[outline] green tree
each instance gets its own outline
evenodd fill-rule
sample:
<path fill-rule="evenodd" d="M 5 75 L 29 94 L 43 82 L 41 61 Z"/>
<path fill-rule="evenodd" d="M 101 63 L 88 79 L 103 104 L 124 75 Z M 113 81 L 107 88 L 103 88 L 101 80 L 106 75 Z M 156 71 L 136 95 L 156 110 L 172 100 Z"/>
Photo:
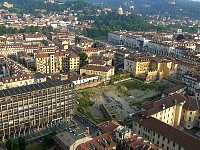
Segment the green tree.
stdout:
<path fill-rule="evenodd" d="M 11 140 L 9 138 L 6 143 L 6 149 L 8 150 L 12 150 L 13 144 Z"/>
<path fill-rule="evenodd" d="M 85 65 L 86 65 L 88 57 L 89 56 L 85 53 L 83 52 L 79 54 L 80 58 L 80 67 L 84 66 Z"/>
<path fill-rule="evenodd" d="M 12 150 L 20 150 L 18 143 L 13 143 L 13 147 Z"/>
<path fill-rule="evenodd" d="M 20 150 L 25 150 L 26 143 L 24 138 L 23 137 L 19 137 L 18 139 L 18 143 Z"/>

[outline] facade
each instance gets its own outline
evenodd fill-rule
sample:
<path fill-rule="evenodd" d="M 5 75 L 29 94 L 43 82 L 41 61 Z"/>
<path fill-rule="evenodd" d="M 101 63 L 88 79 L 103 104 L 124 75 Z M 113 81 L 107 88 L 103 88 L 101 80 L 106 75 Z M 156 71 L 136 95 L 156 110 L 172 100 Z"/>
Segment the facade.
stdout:
<path fill-rule="evenodd" d="M 55 150 L 76 150 L 79 145 L 88 141 L 92 139 L 88 134 L 87 136 L 84 132 L 80 132 L 80 131 L 76 129 L 72 130 L 70 127 L 68 130 L 67 128 L 67 131 L 59 133 L 54 137 L 54 142 L 56 146 Z"/>
<path fill-rule="evenodd" d="M 185 95 L 186 91 L 186 85 L 180 84 L 176 84 L 178 85 L 175 85 L 166 89 L 162 91 L 162 97 L 164 97 L 172 95 L 178 93 L 176 94 L 180 94 Z"/>
<path fill-rule="evenodd" d="M 3 90 L 0 91 L 1 111 L 2 121 L 0 124 L 0 136 L 2 140 L 14 137 L 14 138 L 19 136 L 22 134 L 27 134 L 45 127 L 51 126 L 62 121 L 66 121 L 71 119 L 74 109 L 75 98 L 74 93 L 74 84 L 67 80 L 54 80 L 50 82 L 46 82 L 24 86 Z"/>
<path fill-rule="evenodd" d="M 147 140 L 157 145 L 161 148 L 165 150 L 194 150 L 199 149 L 200 144 L 200 140 L 190 135 L 171 126 L 153 117 L 149 117 L 145 115 L 141 114 L 135 114 L 133 120 L 133 132 L 134 132 L 139 135 L 144 137 Z"/>
<path fill-rule="evenodd" d="M 133 76 L 142 78 L 146 80 L 146 81 L 159 80 L 163 78 L 168 78 L 171 76 L 176 76 L 177 70 L 177 65 L 174 61 L 167 58 L 156 56 L 153 57 L 147 54 L 143 54 L 139 53 L 140 54 L 132 54 L 125 58 L 124 61 L 124 70 L 133 74 Z"/>
<path fill-rule="evenodd" d="M 79 71 L 80 65 L 80 57 L 74 53 L 71 53 L 67 54 L 63 61 L 63 71 L 66 72 L 70 71 L 71 72 L 75 72 Z"/>
<path fill-rule="evenodd" d="M 195 73 L 187 73 L 183 75 L 182 78 L 182 82 L 187 85 L 187 89 L 188 93 L 194 95 L 196 91 L 196 90 L 200 89 L 200 75 Z"/>
<path fill-rule="evenodd" d="M 80 74 L 83 75 L 83 74 L 90 75 L 96 75 L 100 77 L 101 79 L 106 80 L 110 80 L 111 78 L 111 76 L 113 76 L 115 72 L 114 71 L 114 67 L 112 66 L 97 66 L 91 65 L 87 65 L 80 68 Z"/>
<path fill-rule="evenodd" d="M 5 89 L 21 86 L 32 84 L 34 83 L 34 80 L 33 75 L 30 70 L 29 70 L 16 62 L 10 59 L 3 56 L 0 56 L 0 90 Z"/>
<path fill-rule="evenodd" d="M 62 62 L 65 57 L 65 53 L 55 52 L 57 53 L 50 53 L 52 54 L 44 53 L 39 53 L 35 55 L 36 63 L 36 70 L 41 73 L 60 73 L 62 70 Z"/>
<path fill-rule="evenodd" d="M 174 94 L 170 96 L 169 96 L 154 102 L 147 104 L 143 106 L 142 107 L 142 111 L 146 111 L 147 112 L 149 116 L 153 117 L 163 122 L 172 126 L 177 127 L 180 123 L 181 116 L 183 105 L 187 100 L 187 98 L 180 94 Z"/>
<path fill-rule="evenodd" d="M 181 118 L 181 124 L 184 128 L 188 129 L 192 129 L 192 128 L 196 127 L 200 128 L 200 100 L 189 97 L 187 102 L 183 105 L 183 108 Z"/>
<path fill-rule="evenodd" d="M 142 136 L 147 140 L 155 144 L 159 145 L 159 147 L 165 150 L 190 150 L 197 149 L 198 146 L 200 146 L 200 140 L 176 128 L 181 126 L 187 129 L 191 129 L 194 127 L 200 127 L 199 107 L 200 101 L 196 99 L 190 97 L 186 97 L 180 94 L 173 94 L 157 101 L 147 104 L 143 106 L 141 112 L 133 116 L 133 131 Z"/>

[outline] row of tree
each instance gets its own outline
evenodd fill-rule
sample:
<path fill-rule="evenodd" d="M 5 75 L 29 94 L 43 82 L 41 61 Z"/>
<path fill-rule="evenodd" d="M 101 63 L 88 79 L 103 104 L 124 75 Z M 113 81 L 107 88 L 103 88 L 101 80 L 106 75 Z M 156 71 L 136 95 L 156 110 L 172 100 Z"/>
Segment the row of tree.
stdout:
<path fill-rule="evenodd" d="M 8 27 L 6 27 L 2 25 L 0 25 L 0 35 L 7 34 L 23 33 L 32 33 L 32 34 L 36 32 L 40 32 L 46 35 L 50 34 L 49 33 L 54 31 L 52 27 L 46 27 L 30 26 L 26 26 L 25 28 L 19 29 Z"/>
<path fill-rule="evenodd" d="M 119 14 L 115 12 L 111 12 L 111 13 L 101 15 L 96 17 L 94 23 L 90 29 L 87 29 L 82 33 L 89 37 L 94 37 L 92 38 L 103 36 L 107 36 L 107 33 L 110 31 L 120 30 L 139 31 L 145 31 L 155 29 L 155 27 L 151 25 L 140 16 L 133 14 L 127 16 L 125 15 L 119 15 Z"/>
<path fill-rule="evenodd" d="M 9 150 L 25 150 L 26 143 L 25 142 L 24 138 L 20 137 L 19 137 L 17 142 L 11 142 L 13 141 L 9 139 L 6 143 L 6 149 Z"/>
<path fill-rule="evenodd" d="M 79 0 L 67 1 L 63 4 L 55 3 L 45 3 L 44 0 L 1 0 L 3 1 L 10 2 L 8 3 L 13 3 L 15 9 L 11 9 L 14 11 L 17 11 L 19 13 L 32 13 L 30 14 L 36 13 L 35 10 L 36 9 L 46 9 L 48 13 L 49 12 L 61 12 L 67 9 L 68 8 L 70 8 L 76 11 L 78 10 L 82 10 L 86 8 L 94 9 L 94 8 L 91 4 L 87 3 L 82 0 Z"/>

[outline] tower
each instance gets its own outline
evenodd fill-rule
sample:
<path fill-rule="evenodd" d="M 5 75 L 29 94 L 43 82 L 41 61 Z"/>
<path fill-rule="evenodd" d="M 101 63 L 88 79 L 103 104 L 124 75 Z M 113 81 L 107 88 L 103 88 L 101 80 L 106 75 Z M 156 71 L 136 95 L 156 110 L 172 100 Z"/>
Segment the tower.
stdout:
<path fill-rule="evenodd" d="M 173 5 L 177 4 L 176 3 L 176 0 L 168 0 L 168 4 Z"/>
<path fill-rule="evenodd" d="M 123 15 L 123 10 L 121 6 L 118 8 L 118 14 Z"/>

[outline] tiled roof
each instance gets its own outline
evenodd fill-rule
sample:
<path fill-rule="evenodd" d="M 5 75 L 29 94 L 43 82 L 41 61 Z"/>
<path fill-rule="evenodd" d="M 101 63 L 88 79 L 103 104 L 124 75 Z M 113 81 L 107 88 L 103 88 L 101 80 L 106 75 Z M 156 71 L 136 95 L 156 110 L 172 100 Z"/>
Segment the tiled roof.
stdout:
<path fill-rule="evenodd" d="M 151 117 L 146 117 L 144 116 L 140 113 L 133 115 L 133 121 L 138 123 L 144 127 L 153 131 L 166 138 L 167 138 L 175 143 L 176 143 L 184 147 L 185 149 L 190 150 L 198 150 L 200 146 L 200 140 L 188 134 L 173 127 L 155 118 Z"/>
<path fill-rule="evenodd" d="M 111 131 L 111 132 L 106 133 L 96 137 L 93 139 L 85 143 L 79 145 L 76 149 L 77 150 L 88 150 L 93 149 L 102 150 L 106 150 L 114 148 L 118 145 L 114 140 L 114 132 Z"/>
<path fill-rule="evenodd" d="M 187 101 L 184 103 L 183 108 L 183 109 L 191 111 L 195 111 L 200 110 L 200 101 L 195 99 L 191 97 L 189 97 Z"/>
<path fill-rule="evenodd" d="M 113 120 L 109 121 L 107 121 L 96 126 L 99 128 L 99 129 L 105 132 L 113 131 L 115 129 L 119 126 L 119 123 L 118 123 Z"/>
<path fill-rule="evenodd" d="M 142 106 L 142 108 L 146 110 L 149 115 L 152 115 L 161 111 L 164 109 L 165 109 L 175 106 L 177 104 L 179 104 L 187 101 L 187 97 L 184 96 L 180 94 L 174 94 L 172 95 L 159 100 L 152 102 L 149 103 Z"/>
<path fill-rule="evenodd" d="M 86 65 L 80 68 L 82 69 L 89 70 L 100 71 L 104 72 L 108 72 L 109 70 L 115 68 L 112 66 L 98 66 L 90 65 Z"/>
<path fill-rule="evenodd" d="M 167 95 L 171 93 L 175 92 L 186 87 L 186 86 L 182 84 L 178 84 L 176 85 L 164 90 L 165 91 L 161 92 Z"/>

